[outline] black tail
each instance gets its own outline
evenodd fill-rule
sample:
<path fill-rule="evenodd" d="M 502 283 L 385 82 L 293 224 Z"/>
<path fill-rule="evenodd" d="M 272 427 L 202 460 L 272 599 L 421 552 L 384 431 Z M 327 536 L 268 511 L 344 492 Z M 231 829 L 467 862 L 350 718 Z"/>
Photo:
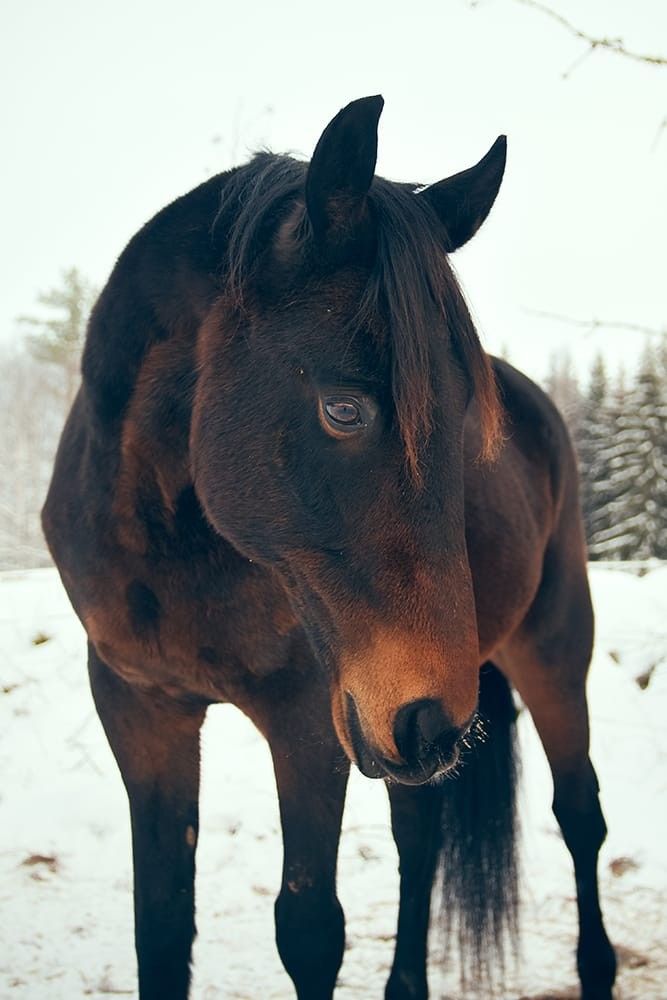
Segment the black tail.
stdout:
<path fill-rule="evenodd" d="M 493 982 L 494 963 L 502 978 L 507 940 L 514 946 L 518 940 L 518 867 L 516 853 L 516 789 L 518 774 L 515 727 L 516 712 L 510 687 L 500 672 L 488 662 L 481 670 L 480 685 L 478 737 L 472 741 L 457 775 L 443 783 L 442 842 L 440 858 L 444 915 L 448 944 L 458 940 L 463 980 Z"/>

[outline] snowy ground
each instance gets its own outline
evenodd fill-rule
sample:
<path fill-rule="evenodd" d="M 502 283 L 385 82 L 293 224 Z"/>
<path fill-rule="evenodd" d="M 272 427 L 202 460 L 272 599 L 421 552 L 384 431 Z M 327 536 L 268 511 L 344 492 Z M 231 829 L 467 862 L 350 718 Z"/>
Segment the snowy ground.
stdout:
<path fill-rule="evenodd" d="M 0 574 L 0 998 L 108 1000 L 109 995 L 135 996 L 132 932 L 129 827 L 124 792 L 86 688 L 83 635 L 53 570 Z M 602 896 L 609 930 L 621 958 L 618 1000 L 665 1000 L 667 996 L 667 741 L 667 566 L 642 575 L 594 566 L 591 575 L 598 618 L 598 640 L 590 683 L 593 747 L 610 834 L 601 859 Z M 211 711 L 205 727 L 201 839 L 198 857 L 198 926 L 194 1000 L 285 1000 L 294 996 L 273 944 L 272 905 L 279 881 L 280 845 L 276 799 L 267 748 L 240 714 L 226 706 Z M 574 962 L 575 907 L 570 862 L 550 814 L 550 779 L 530 721 L 522 712 L 524 864 L 523 954 L 502 991 L 503 1000 L 568 1000 L 577 996 Z M 397 892 L 396 864 L 383 786 L 352 775 L 340 859 L 340 896 L 347 914 L 348 946 L 336 995 L 343 1000 L 380 1000 L 391 959 Z M 457 977 L 431 968 L 432 997 L 458 998 Z"/>

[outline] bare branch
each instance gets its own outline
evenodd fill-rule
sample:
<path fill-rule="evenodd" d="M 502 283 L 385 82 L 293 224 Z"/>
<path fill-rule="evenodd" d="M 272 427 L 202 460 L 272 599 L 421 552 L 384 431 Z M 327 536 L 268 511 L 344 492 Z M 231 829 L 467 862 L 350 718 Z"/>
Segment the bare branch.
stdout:
<path fill-rule="evenodd" d="M 610 320 L 603 320 L 595 318 L 585 319 L 571 317 L 547 311 L 531 309 L 524 309 L 527 314 L 543 319 L 553 320 L 586 330 L 589 334 L 602 329 L 617 329 L 652 336 L 667 337 L 667 327 L 657 328 L 630 322 Z"/>
<path fill-rule="evenodd" d="M 557 22 L 574 36 L 588 45 L 589 49 L 584 56 L 579 57 L 571 67 L 564 73 L 564 77 L 569 76 L 585 57 L 598 49 L 604 49 L 633 60 L 648 64 L 659 66 L 667 66 L 667 58 L 662 56 L 637 53 L 626 48 L 621 38 L 595 37 L 581 30 L 560 14 L 537 0 L 515 0 L 517 2 L 540 11 Z"/>

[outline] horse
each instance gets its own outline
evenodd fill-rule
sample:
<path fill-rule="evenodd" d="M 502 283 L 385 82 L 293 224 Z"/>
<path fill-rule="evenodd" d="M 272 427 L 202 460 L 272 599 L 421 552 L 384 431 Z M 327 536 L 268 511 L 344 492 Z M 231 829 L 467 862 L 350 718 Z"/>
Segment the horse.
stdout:
<path fill-rule="evenodd" d="M 494 204 L 505 169 L 506 139 L 501 135 L 477 165 L 424 188 L 375 176 L 381 96 L 347 104 L 326 126 L 308 163 L 266 152 L 207 181 L 159 212 L 128 242 L 92 312 L 82 359 L 82 384 L 64 428 L 43 513 L 44 533 L 70 599 L 87 633 L 91 693 L 128 794 L 133 844 L 135 934 L 140 1000 L 186 1000 L 190 985 L 199 784 L 199 733 L 208 705 L 225 701 L 245 712 L 269 743 L 276 777 L 284 851 L 281 886 L 275 904 L 276 944 L 299 1000 L 331 1000 L 344 951 L 344 915 L 336 894 L 337 853 L 349 765 L 386 784 L 401 876 L 397 937 L 385 1000 L 427 1000 L 427 943 L 433 886 L 441 884 L 451 931 L 468 950 L 473 975 L 482 975 L 517 924 L 515 690 L 532 715 L 554 778 L 553 808 L 575 865 L 579 924 L 577 962 L 583 1000 L 610 1000 L 616 959 L 602 922 L 596 860 L 606 832 L 591 760 L 585 682 L 594 638 L 575 459 L 563 421 L 543 391 L 511 366 L 484 353 L 448 258 L 474 235 Z"/>

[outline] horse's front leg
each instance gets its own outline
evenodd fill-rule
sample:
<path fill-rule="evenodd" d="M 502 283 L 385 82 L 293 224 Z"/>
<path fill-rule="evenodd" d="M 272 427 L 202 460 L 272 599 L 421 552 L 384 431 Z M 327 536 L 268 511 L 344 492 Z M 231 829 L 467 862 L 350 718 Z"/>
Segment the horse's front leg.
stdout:
<path fill-rule="evenodd" d="M 328 1000 L 332 997 L 344 950 L 344 915 L 336 894 L 336 863 L 349 766 L 333 729 L 327 686 L 322 677 L 316 683 L 277 704 L 272 698 L 263 719 L 258 721 L 271 746 L 280 807 L 284 854 L 281 888 L 275 904 L 276 942 L 283 963 L 295 986 L 298 1000 Z"/>
<path fill-rule="evenodd" d="M 163 696 L 138 691 L 118 678 L 90 647 L 89 674 L 96 707 L 123 778 L 130 802 L 134 866 L 135 941 L 138 963 L 140 1000 L 185 1000 L 189 989 L 191 948 L 195 932 L 194 913 L 195 851 L 198 833 L 199 733 L 206 709 L 186 707 Z"/>
<path fill-rule="evenodd" d="M 441 838 L 440 826 L 442 803 L 442 789 L 434 785 L 412 787 L 390 784 L 388 788 L 391 808 L 392 829 L 399 855 L 400 881 L 400 902 L 394 961 L 385 994 L 386 1000 L 424 1000 L 428 997 L 427 976 L 427 948 L 431 895 Z"/>

